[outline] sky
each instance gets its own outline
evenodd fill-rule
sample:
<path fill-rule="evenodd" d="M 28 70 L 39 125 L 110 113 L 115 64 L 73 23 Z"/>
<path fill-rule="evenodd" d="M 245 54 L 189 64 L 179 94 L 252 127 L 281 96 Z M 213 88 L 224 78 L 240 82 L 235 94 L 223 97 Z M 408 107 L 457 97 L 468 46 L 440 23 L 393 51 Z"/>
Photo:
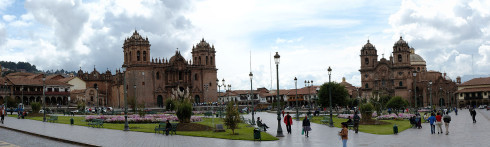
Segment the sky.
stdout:
<path fill-rule="evenodd" d="M 171 58 L 177 47 L 187 59 L 191 58 L 191 48 L 203 38 L 216 47 L 216 65 L 218 69 L 218 79 L 223 79 L 235 89 L 250 89 L 249 71 L 254 74 L 253 81 L 253 89 L 261 87 L 276 89 L 276 68 L 273 58 L 276 51 L 280 54 L 279 75 L 280 89 L 295 89 L 294 77 L 298 78 L 297 88 L 304 87 L 304 80 L 312 80 L 315 86 L 329 81 L 328 67 L 332 68 L 331 81 L 341 82 L 342 77 L 355 86 L 360 86 L 360 49 L 368 40 L 377 47 L 379 58 L 389 58 L 393 45 L 401 36 L 426 60 L 428 69 L 445 72 L 453 79 L 459 76 L 490 73 L 490 8 L 490 1 L 470 0 L 405 0 L 401 1 L 385 0 L 372 1 L 368 0 L 341 1 L 329 0 L 310 0 L 306 1 L 288 0 L 249 0 L 245 1 L 225 0 L 199 0 L 195 1 L 183 0 L 86 0 L 0 0 L 0 61 L 26 61 L 37 66 L 41 70 L 59 69 L 92 71 L 95 66 L 98 71 L 109 70 L 113 72 L 123 64 L 122 44 L 125 38 L 129 37 L 136 30 L 151 41 L 151 58 Z"/>

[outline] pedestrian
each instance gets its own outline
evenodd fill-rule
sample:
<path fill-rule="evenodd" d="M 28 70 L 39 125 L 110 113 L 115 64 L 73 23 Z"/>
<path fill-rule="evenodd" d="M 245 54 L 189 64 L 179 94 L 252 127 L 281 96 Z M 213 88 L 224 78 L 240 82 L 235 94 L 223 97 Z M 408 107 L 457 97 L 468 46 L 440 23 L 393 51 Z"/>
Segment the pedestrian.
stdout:
<path fill-rule="evenodd" d="M 459 114 L 458 113 L 458 110 L 455 106 L 454 109 L 455 115 Z"/>
<path fill-rule="evenodd" d="M 282 116 L 284 117 L 285 112 L 286 111 L 282 110 Z"/>
<path fill-rule="evenodd" d="M 358 133 L 360 119 L 359 114 L 358 116 L 357 111 L 355 111 L 354 118 L 354 127 L 355 133 Z"/>
<path fill-rule="evenodd" d="M 448 128 L 449 128 L 449 124 L 451 120 L 451 118 L 447 113 L 445 116 L 444 114 L 443 120 L 445 125 L 446 131 L 446 135 L 450 134 L 449 133 Z"/>
<path fill-rule="evenodd" d="M 416 127 L 416 128 L 421 129 L 422 128 L 421 123 L 421 117 L 419 113 L 417 112 L 415 117 Z"/>
<path fill-rule="evenodd" d="M 438 134 L 442 134 L 443 133 L 442 128 L 442 117 L 440 112 L 435 116 L 436 118 L 436 122 L 438 133 Z"/>
<path fill-rule="evenodd" d="M 291 113 L 287 112 L 287 114 L 284 118 L 284 122 L 286 125 L 286 127 L 288 134 L 291 134 L 291 126 L 293 123 L 292 118 L 289 114 Z"/>
<path fill-rule="evenodd" d="M 427 121 L 430 123 L 431 130 L 431 134 L 435 134 L 435 124 L 434 124 L 436 120 L 435 115 L 434 113 L 431 113 L 431 115 L 428 119 Z"/>
<path fill-rule="evenodd" d="M 476 118 L 475 120 L 476 112 L 474 108 L 472 108 L 471 107 L 470 112 L 471 117 L 472 115 L 473 123 L 476 123 Z"/>
<path fill-rule="evenodd" d="M 309 137 L 309 133 L 307 132 L 311 131 L 310 122 L 307 115 L 306 117 L 305 115 L 305 117 L 302 124 L 304 133 L 305 133 L 306 137 Z"/>
<path fill-rule="evenodd" d="M 1 107 L 0 105 L 0 111 L 1 123 L 4 124 L 4 118 L 6 114 L 5 108 L 3 104 Z"/>
<path fill-rule="evenodd" d="M 341 136 L 342 144 L 343 142 L 343 147 L 344 147 L 348 146 L 346 145 L 348 138 L 348 130 L 347 125 L 344 121 L 344 123 L 341 123 L 342 127 L 342 129 L 339 133 L 339 136 Z"/>
<path fill-rule="evenodd" d="M 170 135 L 169 134 L 169 132 L 172 128 L 172 124 L 168 121 L 170 120 L 167 120 L 166 125 L 166 130 L 165 128 L 166 132 L 166 136 Z"/>

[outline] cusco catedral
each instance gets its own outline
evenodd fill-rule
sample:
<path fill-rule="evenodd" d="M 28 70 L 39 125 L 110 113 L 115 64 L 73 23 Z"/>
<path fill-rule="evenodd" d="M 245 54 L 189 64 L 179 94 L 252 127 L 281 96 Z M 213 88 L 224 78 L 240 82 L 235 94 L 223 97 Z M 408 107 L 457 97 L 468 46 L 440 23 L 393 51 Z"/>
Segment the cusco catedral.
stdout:
<path fill-rule="evenodd" d="M 0 4 L 0 146 L 173 146 L 184 147 L 245 146 L 374 146 L 455 146 L 462 147 L 489 146 L 488 131 L 490 127 L 490 9 L 490 1 L 480 0 L 422 1 L 418 0 L 344 1 L 263 1 L 185 0 L 180 1 L 158 0 L 108 0 L 104 1 L 68 0 L 3 0 Z"/>

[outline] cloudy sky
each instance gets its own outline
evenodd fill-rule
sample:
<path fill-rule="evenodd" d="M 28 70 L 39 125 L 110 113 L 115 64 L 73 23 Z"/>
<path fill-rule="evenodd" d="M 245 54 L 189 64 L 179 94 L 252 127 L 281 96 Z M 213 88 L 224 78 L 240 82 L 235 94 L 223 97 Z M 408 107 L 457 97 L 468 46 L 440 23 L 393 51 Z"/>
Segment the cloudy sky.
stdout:
<path fill-rule="evenodd" d="M 251 69 L 254 74 L 254 87 L 271 87 L 271 77 L 275 86 L 275 65 L 271 58 L 277 51 L 282 56 L 279 68 L 281 88 L 294 88 L 294 76 L 299 79 L 298 87 L 304 87 L 303 80 L 313 80 L 315 85 L 328 81 L 327 67 L 332 66 L 332 81 L 341 81 L 342 76 L 354 85 L 360 85 L 360 61 L 359 56 L 361 47 L 369 40 L 377 47 L 380 59 L 383 55 L 388 58 L 392 50 L 392 46 L 401 35 L 427 61 L 428 69 L 446 72 L 452 78 L 465 75 L 490 73 L 490 8 L 490 2 L 475 0 L 447 0 L 421 1 L 405 0 L 401 1 L 385 0 L 374 1 L 366 0 L 344 1 L 251 0 L 241 1 L 219 0 L 200 0 L 196 1 L 180 0 L 123 0 L 84 1 L 78 0 L 0 0 L 0 60 L 15 61 L 28 61 L 43 70 L 55 69 L 76 70 L 80 69 L 92 71 L 94 64 L 99 71 L 114 70 L 121 67 L 123 61 L 122 46 L 124 38 L 130 36 L 135 29 L 143 36 L 147 36 L 152 44 L 151 57 L 170 58 L 177 48 L 190 60 L 190 49 L 203 38 L 217 48 L 217 58 L 218 78 L 223 79 L 235 89 L 249 89 L 250 53 L 252 57 Z"/>

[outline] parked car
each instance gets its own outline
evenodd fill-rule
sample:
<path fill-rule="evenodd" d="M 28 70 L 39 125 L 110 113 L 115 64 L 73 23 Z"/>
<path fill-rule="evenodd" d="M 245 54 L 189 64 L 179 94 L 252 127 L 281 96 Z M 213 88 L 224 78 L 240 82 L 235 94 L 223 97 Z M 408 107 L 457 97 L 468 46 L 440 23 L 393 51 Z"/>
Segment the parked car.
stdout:
<path fill-rule="evenodd" d="M 488 108 L 487 107 L 487 105 L 481 105 L 477 108 L 482 109 Z"/>
<path fill-rule="evenodd" d="M 490 106 L 487 106 L 487 111 L 490 110 Z"/>

